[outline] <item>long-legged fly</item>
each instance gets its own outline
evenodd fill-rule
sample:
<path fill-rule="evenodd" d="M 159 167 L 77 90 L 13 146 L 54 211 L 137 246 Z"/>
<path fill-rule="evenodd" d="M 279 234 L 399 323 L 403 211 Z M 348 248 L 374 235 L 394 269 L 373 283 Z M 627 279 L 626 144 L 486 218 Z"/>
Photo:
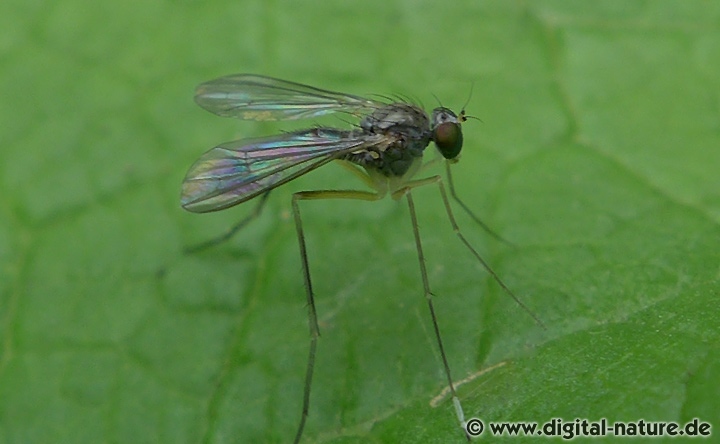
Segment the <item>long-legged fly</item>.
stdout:
<path fill-rule="evenodd" d="M 440 105 L 429 114 L 417 105 L 401 101 L 390 102 L 335 92 L 260 75 L 238 74 L 219 78 L 199 85 L 194 99 L 200 106 L 219 116 L 262 121 L 307 119 L 334 113 L 343 113 L 360 119 L 359 125 L 351 130 L 319 126 L 273 136 L 238 140 L 220 144 L 202 155 L 190 168 L 183 182 L 181 204 L 186 210 L 199 213 L 218 211 L 261 196 L 255 211 L 222 238 L 229 237 L 259 213 L 271 190 L 330 162 L 337 161 L 373 191 L 347 190 L 318 190 L 297 192 L 292 195 L 292 208 L 299 244 L 307 303 L 310 334 L 310 345 L 300 420 L 294 442 L 300 441 L 309 411 L 310 395 L 319 329 L 299 202 L 305 200 L 331 199 L 378 200 L 389 194 L 395 200 L 405 197 L 408 204 L 423 287 L 448 385 L 459 422 L 464 427 L 464 414 L 455 390 L 434 309 L 412 194 L 413 189 L 426 185 L 437 185 L 450 224 L 460 240 L 507 294 L 525 308 L 460 232 L 451 208 L 441 176 L 414 178 L 423 166 L 423 155 L 431 141 L 445 161 L 450 194 L 472 218 L 494 236 L 499 238 L 480 221 L 456 195 L 449 167 L 458 160 L 463 143 L 462 123 L 467 119 L 464 109 L 458 114 Z"/>

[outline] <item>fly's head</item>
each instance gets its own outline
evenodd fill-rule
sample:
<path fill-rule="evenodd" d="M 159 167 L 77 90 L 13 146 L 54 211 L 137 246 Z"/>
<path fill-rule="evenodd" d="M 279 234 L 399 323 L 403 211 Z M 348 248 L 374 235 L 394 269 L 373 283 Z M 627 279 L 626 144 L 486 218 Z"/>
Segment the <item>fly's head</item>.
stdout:
<path fill-rule="evenodd" d="M 456 159 L 459 155 L 463 144 L 463 137 L 461 124 L 467 120 L 464 109 L 458 115 L 448 108 L 442 107 L 438 107 L 433 110 L 432 115 L 432 124 L 431 129 L 433 141 L 444 158 L 450 160 Z"/>

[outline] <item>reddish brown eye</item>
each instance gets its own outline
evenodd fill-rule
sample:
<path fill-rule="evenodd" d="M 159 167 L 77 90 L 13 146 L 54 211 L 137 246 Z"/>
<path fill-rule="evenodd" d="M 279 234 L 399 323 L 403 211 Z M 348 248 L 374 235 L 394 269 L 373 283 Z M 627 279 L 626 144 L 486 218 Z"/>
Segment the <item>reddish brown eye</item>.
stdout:
<path fill-rule="evenodd" d="M 433 132 L 433 140 L 444 158 L 449 159 L 453 159 L 457 157 L 461 150 L 463 142 L 463 137 L 461 128 L 459 124 L 454 122 L 445 122 L 436 126 Z"/>

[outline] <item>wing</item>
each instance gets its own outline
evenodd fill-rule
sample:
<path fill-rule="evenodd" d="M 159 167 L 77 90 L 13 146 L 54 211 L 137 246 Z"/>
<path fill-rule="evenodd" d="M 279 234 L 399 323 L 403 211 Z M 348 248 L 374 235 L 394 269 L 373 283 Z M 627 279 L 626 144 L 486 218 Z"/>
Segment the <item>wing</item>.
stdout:
<path fill-rule="evenodd" d="M 208 151 L 192 165 L 185 178 L 182 186 L 181 205 L 187 210 L 200 213 L 221 210 L 248 200 L 298 177 L 347 153 L 369 146 L 387 143 L 386 137 L 379 135 L 369 135 L 356 132 L 325 128 L 315 128 L 270 137 L 240 140 L 222 144 Z"/>
<path fill-rule="evenodd" d="M 212 113 L 225 117 L 231 117 L 247 120 L 294 120 L 317 117 L 335 112 L 344 112 L 356 115 L 366 114 L 385 104 L 358 96 L 324 90 L 296 83 L 263 76 L 246 74 L 238 74 L 223 77 L 203 83 L 196 88 L 195 102 Z"/>

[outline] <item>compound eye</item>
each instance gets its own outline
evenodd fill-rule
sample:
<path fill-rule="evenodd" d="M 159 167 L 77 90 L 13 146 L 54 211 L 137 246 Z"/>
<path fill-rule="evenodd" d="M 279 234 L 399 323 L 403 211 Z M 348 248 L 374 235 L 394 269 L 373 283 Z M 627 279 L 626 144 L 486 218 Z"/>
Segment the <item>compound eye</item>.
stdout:
<path fill-rule="evenodd" d="M 436 126 L 433 131 L 433 140 L 444 158 L 449 159 L 455 159 L 460 153 L 463 142 L 462 130 L 459 124 L 454 122 L 444 122 Z"/>

